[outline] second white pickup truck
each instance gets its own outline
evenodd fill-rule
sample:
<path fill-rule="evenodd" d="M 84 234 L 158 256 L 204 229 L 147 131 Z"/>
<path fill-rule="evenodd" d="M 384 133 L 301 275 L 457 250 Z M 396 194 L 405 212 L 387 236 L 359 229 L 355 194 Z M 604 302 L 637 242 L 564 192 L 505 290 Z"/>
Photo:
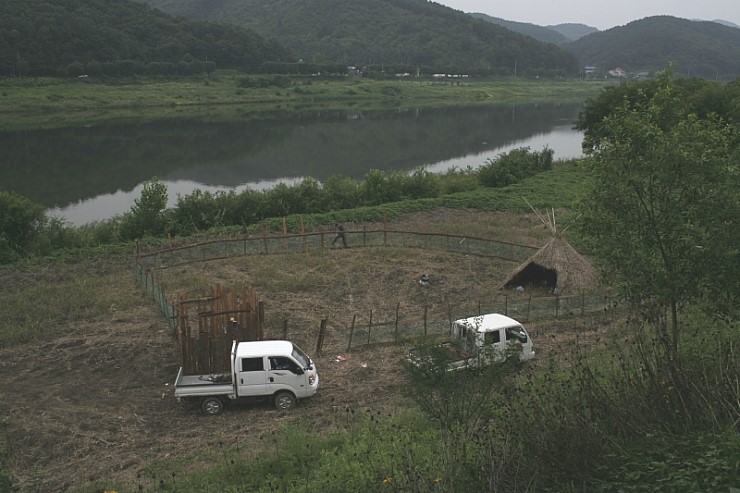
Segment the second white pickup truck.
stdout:
<path fill-rule="evenodd" d="M 318 389 L 319 379 L 315 364 L 300 348 L 289 341 L 281 340 L 234 342 L 231 351 L 231 374 L 203 375 L 185 375 L 180 367 L 175 383 L 174 392 L 176 399 L 199 399 L 201 410 L 208 415 L 216 415 L 221 413 L 226 402 L 237 399 L 264 396 L 271 397 L 276 409 L 285 410 L 293 408 L 299 399 L 313 396 Z"/>
<path fill-rule="evenodd" d="M 481 366 L 505 361 L 509 351 L 518 352 L 520 361 L 528 360 L 533 358 L 535 354 L 531 338 L 522 325 L 517 321 L 505 315 L 493 313 L 456 320 L 451 325 L 450 340 L 439 345 L 438 348 L 444 350 L 447 370 L 456 370 Z M 424 351 L 420 349 L 410 349 L 408 357 L 409 361 L 418 366 L 424 357 Z"/>

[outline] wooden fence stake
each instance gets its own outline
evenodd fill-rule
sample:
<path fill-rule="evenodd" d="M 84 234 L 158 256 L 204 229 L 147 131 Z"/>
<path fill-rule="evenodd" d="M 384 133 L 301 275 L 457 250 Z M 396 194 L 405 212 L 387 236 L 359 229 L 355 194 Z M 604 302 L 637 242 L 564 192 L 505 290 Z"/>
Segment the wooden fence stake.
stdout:
<path fill-rule="evenodd" d="M 399 333 L 398 329 L 399 323 L 399 318 L 400 302 L 397 303 L 397 304 L 395 316 L 395 340 L 396 344 L 398 343 L 399 339 Z"/>
<path fill-rule="evenodd" d="M 325 318 L 321 320 L 316 350 L 317 355 L 320 355 L 322 350 L 327 322 L 327 318 Z"/>
<path fill-rule="evenodd" d="M 348 353 L 351 349 L 352 342 L 356 319 L 357 315 L 355 314 L 354 313 L 350 330 L 349 340 L 347 349 Z"/>
<path fill-rule="evenodd" d="M 581 290 L 581 316 L 583 317 L 585 313 L 585 295 L 583 290 Z"/>
<path fill-rule="evenodd" d="M 286 317 L 283 322 L 283 340 L 287 340 L 288 338 L 288 320 Z"/>
<path fill-rule="evenodd" d="M 303 217 L 301 215 L 300 220 L 300 233 L 302 237 L 302 245 L 303 253 L 306 253 L 307 249 L 307 238 L 305 235 L 305 229 Z"/>
<path fill-rule="evenodd" d="M 367 344 L 369 345 L 370 343 L 371 333 L 373 318 L 373 311 L 371 308 L 370 312 L 370 316 L 368 328 Z"/>

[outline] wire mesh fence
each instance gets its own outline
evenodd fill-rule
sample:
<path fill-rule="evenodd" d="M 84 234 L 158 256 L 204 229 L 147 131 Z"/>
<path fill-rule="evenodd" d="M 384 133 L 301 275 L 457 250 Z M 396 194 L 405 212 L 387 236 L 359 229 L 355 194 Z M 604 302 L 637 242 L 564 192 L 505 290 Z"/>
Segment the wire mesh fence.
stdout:
<path fill-rule="evenodd" d="M 375 344 L 385 344 L 411 340 L 423 336 L 435 336 L 447 333 L 453 320 L 486 313 L 503 313 L 525 323 L 535 319 L 568 317 L 609 311 L 613 303 L 609 294 L 585 292 L 570 296 L 511 296 L 504 294 L 486 302 L 472 302 L 467 306 L 451 306 L 443 311 L 434 311 L 422 306 L 397 308 L 394 313 L 372 311 L 355 314 L 349 320 L 284 321 L 282 326 L 266 330 L 266 337 L 289 338 L 312 348 L 315 342 L 317 350 L 343 351 Z M 233 238 L 223 238 L 141 254 L 137 253 L 136 274 L 138 281 L 159 305 L 161 311 L 172 327 L 176 326 L 177 313 L 174 300 L 169 300 L 156 279 L 156 273 L 160 270 L 191 263 L 242 256 L 296 253 L 329 248 L 342 248 L 342 242 L 335 242 L 336 232 L 321 231 L 296 234 L 270 235 L 263 234 Z M 493 257 L 522 263 L 536 252 L 537 248 L 495 240 L 447 234 L 363 229 L 345 232 L 349 248 L 391 246 L 426 249 Z M 320 321 L 325 329 L 328 325 L 329 338 L 319 333 Z"/>
<path fill-rule="evenodd" d="M 424 337 L 434 337 L 448 334 L 453 321 L 464 318 L 489 313 L 502 313 L 524 323 L 540 319 L 566 318 L 597 314 L 609 318 L 614 307 L 613 300 L 607 295 L 581 293 L 573 296 L 519 297 L 515 298 L 505 295 L 491 303 L 471 303 L 465 306 L 450 307 L 445 311 L 430 311 L 426 307 L 414 306 L 402 310 L 397 308 L 394 313 L 379 313 L 373 310 L 363 313 L 353 315 L 351 322 L 340 320 L 328 321 L 334 332 L 331 347 L 317 348 L 333 351 L 347 351 L 365 346 L 393 343 L 399 343 Z"/>
<path fill-rule="evenodd" d="M 167 268 L 190 263 L 248 255 L 296 253 L 335 247 L 340 244 L 333 241 L 337 235 L 333 232 L 320 231 L 305 233 L 277 235 L 262 234 L 242 237 L 217 239 L 196 244 L 173 247 L 148 253 L 137 253 L 137 264 L 144 270 Z M 537 248 L 498 240 L 437 233 L 425 233 L 382 229 L 378 230 L 344 231 L 349 247 L 398 246 L 495 257 L 516 262 L 522 262 L 536 252 Z"/>

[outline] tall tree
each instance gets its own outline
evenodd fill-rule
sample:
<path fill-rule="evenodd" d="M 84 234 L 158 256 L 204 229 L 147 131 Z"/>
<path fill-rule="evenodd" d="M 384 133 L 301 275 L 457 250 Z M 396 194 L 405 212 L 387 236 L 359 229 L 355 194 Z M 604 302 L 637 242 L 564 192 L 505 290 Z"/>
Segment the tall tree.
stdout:
<path fill-rule="evenodd" d="M 733 127 L 722 120 L 713 117 L 699 118 L 684 99 L 677 97 L 671 71 L 667 70 L 660 77 L 653 95 L 622 101 L 599 124 L 599 137 L 593 141 L 591 167 L 594 181 L 582 204 L 583 219 L 582 227 L 594 253 L 601 258 L 606 272 L 627 299 L 644 308 L 661 332 L 669 350 L 677 351 L 680 332 L 679 314 L 683 305 L 703 299 L 717 302 L 737 297 L 740 274 L 738 221 L 740 217 L 740 176 L 737 163 L 738 149 Z"/>

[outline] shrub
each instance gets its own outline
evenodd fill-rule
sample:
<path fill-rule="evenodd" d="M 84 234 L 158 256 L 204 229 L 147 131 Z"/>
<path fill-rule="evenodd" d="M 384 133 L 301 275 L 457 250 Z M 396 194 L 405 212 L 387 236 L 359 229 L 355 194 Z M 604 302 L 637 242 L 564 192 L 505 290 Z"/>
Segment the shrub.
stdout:
<path fill-rule="evenodd" d="M 13 192 L 0 192 L 0 261 L 6 261 L 28 255 L 28 251 L 38 234 L 46 219 L 45 211 L 43 206 Z"/>
<path fill-rule="evenodd" d="M 418 169 L 408 176 L 403 180 L 402 191 L 403 199 L 433 198 L 438 196 L 441 188 L 441 180 L 440 176 L 427 170 L 422 169 Z"/>
<path fill-rule="evenodd" d="M 351 178 L 336 176 L 331 176 L 324 182 L 324 190 L 327 210 L 332 211 L 355 208 L 364 204 L 361 188 L 361 184 L 358 181 Z"/>
<path fill-rule="evenodd" d="M 131 211 L 122 217 L 122 230 L 126 238 L 131 239 L 141 238 L 148 235 L 157 236 L 164 234 L 167 228 L 167 213 L 166 208 L 168 200 L 167 187 L 155 177 L 150 181 L 145 182 L 140 198 L 136 199 Z"/>
<path fill-rule="evenodd" d="M 526 178 L 551 169 L 553 161 L 553 150 L 546 147 L 540 152 L 536 151 L 532 152 L 529 147 L 521 147 L 500 155 L 494 159 L 488 159 L 485 164 L 480 167 L 478 172 L 481 185 L 489 187 L 503 187 L 520 181 Z"/>

